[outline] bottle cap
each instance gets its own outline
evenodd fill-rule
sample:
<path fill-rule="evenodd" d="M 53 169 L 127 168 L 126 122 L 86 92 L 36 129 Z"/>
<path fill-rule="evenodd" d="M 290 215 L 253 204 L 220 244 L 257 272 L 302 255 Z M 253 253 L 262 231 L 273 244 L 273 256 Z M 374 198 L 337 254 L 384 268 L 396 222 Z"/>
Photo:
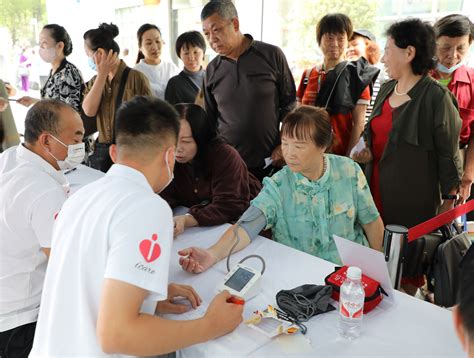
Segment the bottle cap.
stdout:
<path fill-rule="evenodd" d="M 347 273 L 347 277 L 351 279 L 358 280 L 360 280 L 362 275 L 362 272 L 360 268 L 353 266 L 352 266 L 348 268 Z"/>

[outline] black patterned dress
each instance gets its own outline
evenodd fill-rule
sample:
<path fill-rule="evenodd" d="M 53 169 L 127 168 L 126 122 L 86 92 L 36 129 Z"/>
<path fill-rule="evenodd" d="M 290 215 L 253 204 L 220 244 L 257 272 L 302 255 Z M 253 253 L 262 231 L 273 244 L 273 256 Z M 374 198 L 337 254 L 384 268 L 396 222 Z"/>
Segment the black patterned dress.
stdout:
<path fill-rule="evenodd" d="M 84 82 L 81 73 L 77 67 L 64 59 L 55 73 L 50 72 L 49 76 L 44 86 L 41 90 L 41 98 L 46 98 L 57 99 L 70 105 L 79 112 L 81 111 L 81 107 L 83 96 Z"/>

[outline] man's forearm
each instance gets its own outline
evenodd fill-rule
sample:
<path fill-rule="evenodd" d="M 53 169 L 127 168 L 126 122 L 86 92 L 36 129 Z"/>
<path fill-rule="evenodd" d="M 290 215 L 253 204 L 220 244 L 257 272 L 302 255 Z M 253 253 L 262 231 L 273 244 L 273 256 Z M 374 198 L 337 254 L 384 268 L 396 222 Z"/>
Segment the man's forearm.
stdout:
<path fill-rule="evenodd" d="M 166 354 L 189 346 L 207 341 L 216 338 L 218 334 L 215 329 L 217 322 L 211 323 L 204 317 L 196 320 L 186 321 L 176 321 L 163 319 L 159 317 L 145 314 L 140 314 L 133 320 L 128 322 L 122 327 L 116 329 L 117 334 L 111 338 L 108 342 L 103 342 L 102 347 L 106 353 L 118 353 L 131 355 L 146 356 Z"/>

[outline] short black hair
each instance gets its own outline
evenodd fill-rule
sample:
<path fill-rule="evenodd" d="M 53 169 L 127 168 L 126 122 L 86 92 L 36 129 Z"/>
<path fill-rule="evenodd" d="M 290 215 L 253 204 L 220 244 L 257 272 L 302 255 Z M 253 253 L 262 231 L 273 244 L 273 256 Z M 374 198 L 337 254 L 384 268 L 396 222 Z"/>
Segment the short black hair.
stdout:
<path fill-rule="evenodd" d="M 353 31 L 353 27 L 352 23 L 350 19 L 347 15 L 340 13 L 331 13 L 333 14 L 328 14 L 322 17 L 318 24 L 317 23 L 316 33 L 318 45 L 320 46 L 323 35 L 327 33 L 332 34 L 347 34 L 348 41 L 352 36 Z"/>
<path fill-rule="evenodd" d="M 118 111 L 115 123 L 116 142 L 119 147 L 124 146 L 129 148 L 141 150 L 148 147 L 162 147 L 168 144 L 170 141 L 176 144 L 179 131 L 179 117 L 177 111 L 168 103 L 155 97 L 136 96 L 130 101 L 123 103 Z"/>
<path fill-rule="evenodd" d="M 108 52 L 110 50 L 118 54 L 120 53 L 120 48 L 116 41 L 113 39 L 118 36 L 119 30 L 117 26 L 113 24 L 101 23 L 98 28 L 89 30 L 84 33 L 83 38 L 87 41 L 87 45 L 93 52 L 101 48 Z"/>
<path fill-rule="evenodd" d="M 451 14 L 440 19 L 434 24 L 434 28 L 436 36 L 436 39 L 442 36 L 454 37 L 469 36 L 469 43 L 473 42 L 474 34 L 474 25 L 469 18 L 463 15 L 457 14 Z"/>
<path fill-rule="evenodd" d="M 60 118 L 60 111 L 65 108 L 74 109 L 69 105 L 56 99 L 43 99 L 35 104 L 28 111 L 26 115 L 25 122 L 24 138 L 26 143 L 34 144 L 42 133 L 47 132 L 58 137 Z"/>
<path fill-rule="evenodd" d="M 420 21 L 422 20 L 415 18 L 397 22 L 391 25 L 386 32 L 386 35 L 393 39 L 397 47 L 405 49 L 409 46 L 414 47 L 416 51 L 415 56 L 411 63 L 411 67 L 414 74 L 419 75 L 425 75 L 431 70 L 435 68 L 436 63 L 434 59 L 436 51 L 435 34 L 433 28 L 429 23 Z"/>
<path fill-rule="evenodd" d="M 463 258 L 461 265 L 461 276 L 459 296 L 459 310 L 464 327 L 467 331 L 471 340 L 470 344 L 474 344 L 474 245 L 471 246 Z"/>
<path fill-rule="evenodd" d="M 65 29 L 65 28 L 57 24 L 48 24 L 43 27 L 43 30 L 47 30 L 50 32 L 50 36 L 54 39 L 56 43 L 61 42 L 63 42 L 64 46 L 63 51 L 64 56 L 67 56 L 71 54 L 73 49 L 73 45 L 70 37 L 68 33 Z"/>
<path fill-rule="evenodd" d="M 283 121 L 281 131 L 281 135 L 300 140 L 310 140 L 314 143 L 316 147 L 323 148 L 330 148 L 332 141 L 332 129 L 330 117 L 328 113 L 324 108 L 306 105 L 302 105 L 286 115 Z"/>
<path fill-rule="evenodd" d="M 162 34 L 161 31 L 159 27 L 153 24 L 146 23 L 142 25 L 141 25 L 137 31 L 137 36 L 138 44 L 139 48 L 142 46 L 142 39 L 143 35 L 145 32 L 153 29 L 158 31 L 161 38 Z M 136 61 L 137 65 L 139 63 L 141 59 L 144 59 L 144 55 L 140 49 L 139 49 L 138 53 Z"/>
<path fill-rule="evenodd" d="M 175 46 L 176 53 L 179 58 L 181 50 L 185 45 L 187 49 L 191 46 L 194 47 L 198 47 L 203 50 L 204 54 L 206 50 L 206 45 L 205 40 L 201 33 L 197 31 L 189 31 L 183 33 L 177 38 Z"/>
<path fill-rule="evenodd" d="M 228 0 L 212 0 L 206 4 L 201 12 L 201 21 L 203 21 L 216 13 L 223 19 L 230 20 L 234 18 L 238 18 L 238 14 L 236 9 L 232 1 Z"/>

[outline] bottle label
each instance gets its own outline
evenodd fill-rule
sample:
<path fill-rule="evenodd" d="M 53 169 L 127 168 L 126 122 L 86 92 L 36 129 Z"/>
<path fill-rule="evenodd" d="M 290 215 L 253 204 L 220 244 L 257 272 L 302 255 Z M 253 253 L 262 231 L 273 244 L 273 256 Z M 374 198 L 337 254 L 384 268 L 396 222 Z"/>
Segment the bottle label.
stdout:
<path fill-rule="evenodd" d="M 340 309 L 340 313 L 345 317 L 354 319 L 358 319 L 362 318 L 363 310 L 363 305 L 359 303 L 347 301 L 341 301 Z"/>

